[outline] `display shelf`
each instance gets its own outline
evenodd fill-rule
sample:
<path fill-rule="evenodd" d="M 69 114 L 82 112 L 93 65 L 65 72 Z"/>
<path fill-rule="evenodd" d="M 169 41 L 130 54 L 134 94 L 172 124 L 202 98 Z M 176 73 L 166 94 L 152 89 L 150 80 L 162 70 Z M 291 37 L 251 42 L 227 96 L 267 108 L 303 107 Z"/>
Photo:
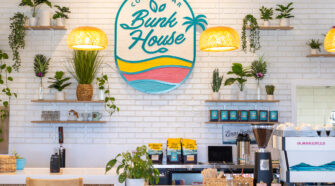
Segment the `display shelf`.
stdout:
<path fill-rule="evenodd" d="M 239 122 L 224 121 L 214 122 L 214 121 L 212 122 L 206 122 L 206 124 L 276 124 L 280 122 L 245 122 L 237 121 Z"/>
<path fill-rule="evenodd" d="M 234 103 L 232 102 L 239 103 L 276 103 L 281 101 L 279 100 L 205 100 L 206 103 Z"/>
<path fill-rule="evenodd" d="M 26 30 L 66 30 L 68 29 L 64 26 L 24 26 Z"/>
<path fill-rule="evenodd" d="M 309 54 L 311 55 L 307 55 L 306 57 L 335 57 L 335 54 Z"/>
<path fill-rule="evenodd" d="M 52 124 L 50 123 L 56 124 L 60 123 L 64 124 L 68 123 L 69 124 L 73 123 L 72 124 L 78 123 L 78 124 L 93 123 L 91 124 L 98 123 L 105 123 L 108 121 L 31 121 L 31 123 L 42 124 Z"/>
<path fill-rule="evenodd" d="M 294 27 L 286 26 L 266 26 L 268 27 L 264 26 L 259 26 L 260 30 L 290 30 L 294 29 Z M 250 27 L 247 27 L 247 30 L 250 30 Z"/>
<path fill-rule="evenodd" d="M 70 100 L 31 100 L 31 102 L 42 103 L 104 103 L 104 100 L 98 100 L 86 101 Z"/>

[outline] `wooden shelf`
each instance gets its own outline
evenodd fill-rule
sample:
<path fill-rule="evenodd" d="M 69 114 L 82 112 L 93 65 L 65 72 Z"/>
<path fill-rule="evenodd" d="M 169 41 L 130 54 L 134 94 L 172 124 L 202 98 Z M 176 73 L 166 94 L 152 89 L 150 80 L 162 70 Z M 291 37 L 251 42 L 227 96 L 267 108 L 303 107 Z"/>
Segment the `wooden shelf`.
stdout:
<path fill-rule="evenodd" d="M 67 124 L 65 123 L 71 124 L 71 123 L 73 124 L 78 123 L 78 124 L 93 123 L 91 124 L 98 123 L 105 123 L 108 121 L 31 121 L 31 123 L 44 124 L 49 124 L 53 123 L 55 124 L 60 123 Z"/>
<path fill-rule="evenodd" d="M 64 26 L 24 26 L 26 30 L 66 30 L 68 29 Z"/>
<path fill-rule="evenodd" d="M 31 100 L 31 102 L 42 103 L 104 103 L 104 100 L 98 100 L 86 101 L 70 100 Z"/>
<path fill-rule="evenodd" d="M 279 100 L 205 100 L 206 103 L 234 103 L 232 102 L 239 103 L 276 103 L 281 101 Z"/>
<path fill-rule="evenodd" d="M 263 26 L 259 26 L 260 30 L 290 30 L 294 29 L 294 27 L 286 26 L 288 27 L 284 26 L 286 27 L 280 26 L 269 26 L 267 27 Z M 247 27 L 247 30 L 250 30 L 250 27 Z"/>
<path fill-rule="evenodd" d="M 239 122 L 241 121 L 236 122 L 226 121 L 228 122 L 223 121 L 225 122 L 219 121 L 221 122 L 206 122 L 206 124 L 276 124 L 280 122 Z"/>
<path fill-rule="evenodd" d="M 335 54 L 309 54 L 311 55 L 307 55 L 306 57 L 335 57 Z"/>

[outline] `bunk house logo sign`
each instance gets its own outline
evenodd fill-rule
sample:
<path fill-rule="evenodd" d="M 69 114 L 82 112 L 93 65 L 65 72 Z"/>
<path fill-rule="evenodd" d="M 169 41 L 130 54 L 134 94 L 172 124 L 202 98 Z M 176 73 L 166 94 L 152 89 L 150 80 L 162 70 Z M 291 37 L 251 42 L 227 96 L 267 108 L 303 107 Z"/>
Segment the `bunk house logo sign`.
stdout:
<path fill-rule="evenodd" d="M 115 23 L 115 60 L 119 71 L 122 77 L 129 85 L 138 90 L 146 93 L 157 94 L 166 92 L 175 89 L 185 81 L 193 69 L 196 58 L 196 27 L 198 26 L 204 29 L 204 24 L 207 24 L 204 15 L 195 16 L 190 6 L 186 0 L 125 0 L 118 11 Z"/>

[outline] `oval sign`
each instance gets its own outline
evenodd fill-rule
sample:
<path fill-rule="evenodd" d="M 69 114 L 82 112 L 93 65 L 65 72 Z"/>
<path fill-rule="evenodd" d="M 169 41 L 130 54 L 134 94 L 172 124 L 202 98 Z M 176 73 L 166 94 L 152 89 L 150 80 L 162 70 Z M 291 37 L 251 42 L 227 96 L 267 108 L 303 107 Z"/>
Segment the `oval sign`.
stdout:
<path fill-rule="evenodd" d="M 202 24 L 207 24 L 205 16 L 201 15 L 195 17 L 191 8 L 186 0 L 125 0 L 118 11 L 115 23 L 115 59 L 117 67 L 122 77 L 129 85 L 138 90 L 145 93 L 157 94 L 166 92 L 174 89 L 181 85 L 187 78 L 193 69 L 196 57 L 196 26 L 198 25 L 204 28 Z"/>

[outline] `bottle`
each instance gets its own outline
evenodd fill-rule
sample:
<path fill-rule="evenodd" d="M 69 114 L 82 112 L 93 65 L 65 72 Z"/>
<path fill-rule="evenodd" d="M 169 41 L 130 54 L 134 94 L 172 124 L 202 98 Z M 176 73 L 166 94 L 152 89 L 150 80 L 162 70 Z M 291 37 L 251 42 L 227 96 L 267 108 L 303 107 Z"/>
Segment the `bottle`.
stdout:
<path fill-rule="evenodd" d="M 50 173 L 59 173 L 60 171 L 60 159 L 58 154 L 56 153 L 52 155 L 50 161 Z"/>
<path fill-rule="evenodd" d="M 63 136 L 63 127 L 58 127 L 59 141 L 60 146 L 59 149 L 60 162 L 60 166 L 61 168 L 65 168 L 66 155 L 66 151 L 64 147 L 63 146 L 64 139 Z"/>

